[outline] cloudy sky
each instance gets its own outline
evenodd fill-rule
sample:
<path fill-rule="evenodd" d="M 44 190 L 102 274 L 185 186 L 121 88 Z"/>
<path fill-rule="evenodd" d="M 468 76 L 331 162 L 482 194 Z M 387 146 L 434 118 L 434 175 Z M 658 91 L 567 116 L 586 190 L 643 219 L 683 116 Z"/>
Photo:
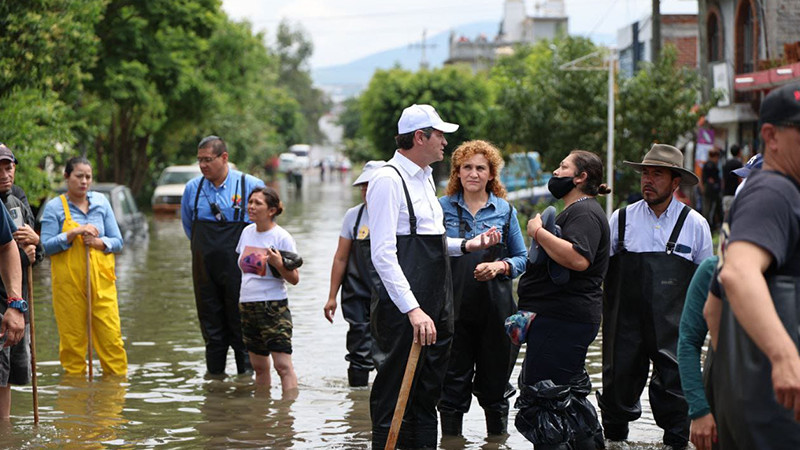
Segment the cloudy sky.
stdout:
<path fill-rule="evenodd" d="M 424 29 L 429 36 L 469 23 L 491 21 L 499 23 L 502 17 L 504 0 L 230 0 L 223 0 L 223 9 L 235 20 L 248 19 L 259 30 L 266 31 L 269 38 L 274 37 L 274 31 L 281 19 L 302 25 L 312 38 L 315 48 L 311 63 L 314 68 L 345 63 L 376 52 L 420 41 Z M 616 29 L 650 14 L 651 0 L 564 0 L 570 33 L 592 37 L 598 35 L 616 35 Z M 661 13 L 697 13 L 697 0 L 661 0 Z M 533 11 L 537 0 L 525 0 L 528 10 Z"/>

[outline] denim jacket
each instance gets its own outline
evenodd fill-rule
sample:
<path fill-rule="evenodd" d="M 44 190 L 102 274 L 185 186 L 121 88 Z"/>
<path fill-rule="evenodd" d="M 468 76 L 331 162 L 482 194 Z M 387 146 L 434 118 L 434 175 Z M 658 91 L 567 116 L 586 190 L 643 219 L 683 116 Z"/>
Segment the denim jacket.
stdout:
<path fill-rule="evenodd" d="M 464 238 L 469 239 L 488 230 L 494 225 L 501 234 L 509 216 L 509 207 L 512 211 L 508 237 L 503 236 L 503 240 L 507 242 L 508 250 L 508 256 L 503 259 L 509 262 L 511 269 L 511 279 L 516 277 L 525 272 L 527 251 L 517 217 L 517 211 L 505 200 L 497 197 L 490 192 L 488 202 L 473 216 L 464 202 L 463 196 L 460 192 L 451 196 L 443 196 L 439 200 L 443 210 L 447 237 L 459 238 L 459 227 L 458 208 L 462 209 L 462 218 L 467 224 Z"/>

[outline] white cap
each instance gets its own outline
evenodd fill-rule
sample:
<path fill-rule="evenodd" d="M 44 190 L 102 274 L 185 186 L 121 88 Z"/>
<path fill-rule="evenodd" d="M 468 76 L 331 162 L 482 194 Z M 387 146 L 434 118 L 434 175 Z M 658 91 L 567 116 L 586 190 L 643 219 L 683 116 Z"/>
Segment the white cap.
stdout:
<path fill-rule="evenodd" d="M 372 160 L 367 162 L 366 162 L 362 171 L 362 172 L 353 184 L 355 186 L 369 182 L 376 170 L 384 166 L 387 162 L 380 160 Z"/>
<path fill-rule="evenodd" d="M 459 124 L 444 122 L 440 117 L 436 111 L 431 105 L 423 104 L 421 105 L 415 104 L 404 109 L 398 124 L 398 134 L 403 134 L 430 127 L 446 133 L 450 133 L 454 132 L 459 128 Z"/>

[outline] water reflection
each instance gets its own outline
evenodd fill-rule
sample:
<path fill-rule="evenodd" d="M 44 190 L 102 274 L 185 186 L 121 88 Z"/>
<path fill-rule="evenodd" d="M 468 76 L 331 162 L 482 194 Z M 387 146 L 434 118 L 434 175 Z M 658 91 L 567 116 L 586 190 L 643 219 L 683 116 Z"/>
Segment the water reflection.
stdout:
<path fill-rule="evenodd" d="M 52 312 L 48 263 L 41 264 L 35 272 L 37 351 L 41 424 L 34 428 L 30 387 L 15 387 L 12 392 L 12 427 L 0 426 L 0 448 L 298 448 L 368 449 L 370 444 L 369 390 L 348 388 L 345 340 L 347 326 L 338 311 L 333 326 L 323 318 L 322 309 L 327 296 L 330 267 L 345 210 L 359 201 L 359 193 L 346 182 L 334 178 L 319 184 L 318 177 L 308 176 L 302 191 L 278 186 L 286 209 L 277 221 L 293 235 L 304 261 L 298 286 L 289 286 L 289 301 L 295 323 L 293 338 L 293 360 L 300 384 L 296 399 L 283 397 L 279 385 L 267 390 L 255 390 L 251 378 L 229 377 L 220 381 L 205 380 L 204 348 L 194 304 L 188 242 L 178 220 L 151 220 L 149 241 L 127 248 L 117 259 L 119 301 L 123 335 L 130 365 L 126 383 L 99 376 L 92 382 L 64 378 L 58 362 L 57 335 Z M 510 422 L 508 438 L 487 438 L 482 409 L 475 405 L 464 418 L 464 439 L 442 439 L 441 449 L 510 449 L 531 448 Z M 636 444 L 624 448 L 659 448 L 660 435 L 645 401 L 644 416 L 631 428 L 631 437 Z M 599 340 L 590 347 L 588 366 L 596 389 L 600 386 L 601 358 Z M 228 373 L 235 373 L 235 364 L 230 354 Z M 517 411 L 511 411 L 511 423 Z M 519 374 L 519 364 L 512 377 Z"/>
<path fill-rule="evenodd" d="M 106 376 L 95 382 L 89 382 L 85 376 L 65 376 L 58 386 L 55 408 L 60 414 L 54 425 L 59 431 L 58 439 L 53 439 L 52 444 L 56 447 L 63 447 L 70 443 L 81 443 L 82 448 L 106 448 L 104 443 L 114 441 L 118 438 L 118 430 L 124 429 L 126 424 L 122 414 L 125 403 L 126 381 L 124 377 Z"/>

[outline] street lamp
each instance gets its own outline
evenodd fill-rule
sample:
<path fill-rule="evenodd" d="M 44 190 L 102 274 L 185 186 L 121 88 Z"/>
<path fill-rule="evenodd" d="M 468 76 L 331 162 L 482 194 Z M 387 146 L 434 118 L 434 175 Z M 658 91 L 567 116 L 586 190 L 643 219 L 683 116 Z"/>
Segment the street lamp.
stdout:
<path fill-rule="evenodd" d="M 614 116 L 615 112 L 614 103 L 614 75 L 616 55 L 616 47 L 609 47 L 606 57 L 601 65 L 584 65 L 582 64 L 595 57 L 600 56 L 603 52 L 599 50 L 558 66 L 560 70 L 569 71 L 595 71 L 608 70 L 608 88 L 607 149 L 607 185 L 612 192 L 611 198 L 606 200 L 606 214 L 610 218 L 613 211 L 614 167 L 614 136 L 615 120 Z"/>

